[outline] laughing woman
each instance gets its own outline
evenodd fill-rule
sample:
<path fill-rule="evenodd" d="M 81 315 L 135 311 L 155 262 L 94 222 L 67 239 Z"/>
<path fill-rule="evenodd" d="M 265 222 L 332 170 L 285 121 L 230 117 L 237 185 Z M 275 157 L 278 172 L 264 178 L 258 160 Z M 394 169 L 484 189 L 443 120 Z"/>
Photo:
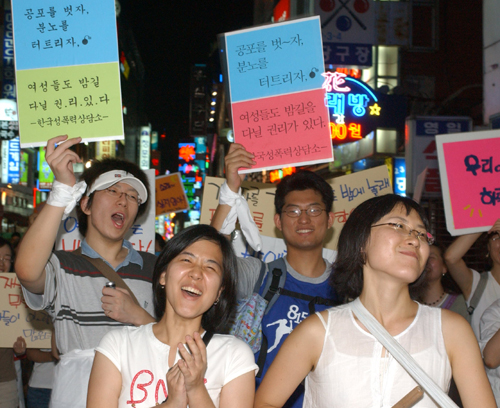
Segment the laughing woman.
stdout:
<path fill-rule="evenodd" d="M 87 406 L 93 408 L 128 407 L 147 408 L 155 406 L 177 408 L 207 408 L 213 407 L 228 408 L 252 408 L 256 367 L 251 349 L 243 342 L 230 335 L 219 334 L 225 326 L 235 304 L 235 293 L 236 259 L 229 242 L 212 227 L 204 225 L 197 225 L 184 230 L 169 241 L 157 260 L 153 277 L 154 305 L 158 322 L 139 327 L 128 327 L 111 332 L 104 337 L 97 349 L 90 379 Z"/>
<path fill-rule="evenodd" d="M 410 199 L 394 195 L 385 195 L 364 202 L 353 211 L 342 230 L 339 238 L 337 259 L 333 266 L 332 283 L 338 294 L 354 300 L 350 303 L 318 313 L 304 320 L 287 338 L 257 391 L 255 408 L 281 407 L 300 382 L 306 377 L 304 408 L 360 408 L 377 407 L 390 408 L 418 385 L 377 340 L 359 321 L 352 308 L 360 303 L 409 353 L 443 391 L 447 391 L 453 374 L 465 408 L 495 407 L 495 401 L 484 370 L 477 342 L 469 325 L 461 316 L 449 311 L 418 304 L 410 298 L 409 285 L 418 280 L 426 264 L 432 239 L 428 232 L 428 222 L 420 206 Z M 427 395 L 413 407 L 437 407 L 432 399 Z"/>

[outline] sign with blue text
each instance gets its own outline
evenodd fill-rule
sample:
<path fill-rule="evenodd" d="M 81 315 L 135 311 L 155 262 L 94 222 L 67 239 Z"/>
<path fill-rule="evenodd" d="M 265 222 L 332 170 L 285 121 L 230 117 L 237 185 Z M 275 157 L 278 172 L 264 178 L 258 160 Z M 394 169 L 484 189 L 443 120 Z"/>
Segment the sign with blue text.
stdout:
<path fill-rule="evenodd" d="M 323 54 L 319 21 L 317 17 L 303 19 L 228 33 L 224 35 L 231 103 L 321 88 L 323 80 L 321 74 L 323 70 Z"/>
<path fill-rule="evenodd" d="M 15 273 L 0 273 L 0 347 L 5 348 L 11 348 L 19 336 L 25 339 L 27 347 L 32 348 L 51 348 L 52 324 L 49 314 L 44 310 L 35 311 L 28 308 L 22 294 L 21 285 Z"/>
<path fill-rule="evenodd" d="M 114 139 L 123 139 L 123 129 L 115 6 L 114 0 L 87 0 L 83 3 L 72 3 L 65 0 L 51 0 L 42 4 L 36 0 L 13 0 L 12 5 L 18 110 L 22 147 L 43 146 L 48 139 L 59 134 L 67 134 L 71 137 L 81 136 L 87 141 Z"/>
<path fill-rule="evenodd" d="M 328 111 L 324 102 L 325 92 L 322 88 L 324 68 L 322 43 L 319 16 L 311 17 L 227 33 L 220 36 L 223 62 L 227 71 L 227 77 L 231 110 L 231 116 L 235 142 L 243 144 L 247 150 L 254 154 L 256 163 L 251 169 L 239 169 L 242 173 L 332 161 L 333 155 L 328 120 Z"/>
<path fill-rule="evenodd" d="M 388 194 L 393 192 L 389 178 L 388 170 L 386 164 L 374 168 L 327 180 L 331 186 L 334 194 L 333 211 L 334 220 L 333 229 L 329 231 L 325 240 L 324 247 L 329 249 L 336 250 L 339 236 L 344 225 L 354 208 L 363 202 L 376 196 Z M 242 185 L 242 194 L 248 203 L 251 215 L 261 235 L 271 237 L 282 238 L 281 232 L 275 227 L 274 218 L 274 200 L 276 188 L 276 184 L 249 182 L 244 181 Z M 225 179 L 213 177 L 207 177 L 204 187 L 200 223 L 209 224 L 218 205 L 220 187 Z"/>

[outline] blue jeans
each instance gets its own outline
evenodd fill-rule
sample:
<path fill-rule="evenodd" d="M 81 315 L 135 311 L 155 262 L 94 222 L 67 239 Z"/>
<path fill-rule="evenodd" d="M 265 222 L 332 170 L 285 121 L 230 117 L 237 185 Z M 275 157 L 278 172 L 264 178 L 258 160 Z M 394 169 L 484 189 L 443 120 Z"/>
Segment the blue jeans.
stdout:
<path fill-rule="evenodd" d="M 26 397 L 27 408 L 48 408 L 52 389 L 38 388 L 28 387 L 27 398 Z"/>

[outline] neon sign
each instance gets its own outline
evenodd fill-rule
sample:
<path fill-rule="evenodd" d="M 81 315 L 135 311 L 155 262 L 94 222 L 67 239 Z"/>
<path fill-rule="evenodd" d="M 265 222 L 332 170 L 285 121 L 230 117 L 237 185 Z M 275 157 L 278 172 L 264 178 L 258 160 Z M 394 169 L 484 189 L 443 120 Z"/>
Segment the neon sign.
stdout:
<path fill-rule="evenodd" d="M 326 91 L 325 104 L 329 108 L 330 116 L 330 126 L 332 141 L 333 144 L 338 144 L 355 141 L 361 139 L 372 131 L 376 129 L 376 125 L 377 119 L 380 115 L 382 108 L 378 99 L 373 90 L 365 84 L 357 79 L 348 76 L 343 72 L 324 72 L 325 81 L 322 86 Z"/>
<path fill-rule="evenodd" d="M 288 175 L 290 175 L 296 172 L 296 168 L 294 167 L 285 167 L 285 168 L 277 170 L 270 171 L 269 175 L 270 177 L 270 182 L 273 183 L 279 180 Z"/>

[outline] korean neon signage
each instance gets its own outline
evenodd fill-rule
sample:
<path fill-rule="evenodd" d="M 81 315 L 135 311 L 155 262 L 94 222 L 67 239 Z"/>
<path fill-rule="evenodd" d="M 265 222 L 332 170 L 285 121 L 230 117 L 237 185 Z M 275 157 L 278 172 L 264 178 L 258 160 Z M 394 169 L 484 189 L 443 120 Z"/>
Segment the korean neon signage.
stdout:
<path fill-rule="evenodd" d="M 332 140 L 333 144 L 338 144 L 355 141 L 361 139 L 376 128 L 376 120 L 380 115 L 382 109 L 374 92 L 364 83 L 341 72 L 327 72 L 321 75 L 325 76 L 325 80 L 322 87 L 326 90 L 325 104 L 328 106 L 330 114 L 330 125 Z"/>

